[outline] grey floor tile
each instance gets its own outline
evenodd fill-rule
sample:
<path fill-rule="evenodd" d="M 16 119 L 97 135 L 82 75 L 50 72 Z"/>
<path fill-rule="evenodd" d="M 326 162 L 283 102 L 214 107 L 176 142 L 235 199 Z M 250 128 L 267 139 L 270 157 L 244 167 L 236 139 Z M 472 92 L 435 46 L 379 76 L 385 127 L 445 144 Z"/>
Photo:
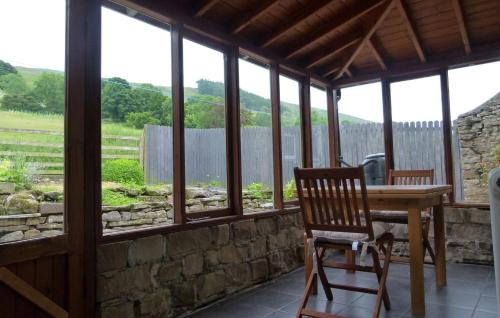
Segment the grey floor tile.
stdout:
<path fill-rule="evenodd" d="M 498 318 L 497 314 L 495 313 L 480 311 L 475 310 L 477 311 L 475 312 L 474 313 L 473 318 Z"/>
<path fill-rule="evenodd" d="M 496 297 L 484 296 L 484 295 L 480 297 L 479 302 L 476 309 L 482 311 L 497 313 L 497 302 Z"/>
<path fill-rule="evenodd" d="M 431 304 L 427 303 L 426 306 L 426 312 L 425 316 L 412 315 L 410 311 L 403 317 L 410 317 L 443 318 L 471 318 L 474 310 L 460 308 L 449 306 L 438 304 Z"/>
<path fill-rule="evenodd" d="M 299 299 L 301 297 L 297 296 L 276 292 L 267 288 L 259 290 L 252 294 L 247 297 L 238 299 L 237 301 L 246 305 L 253 306 L 261 306 L 270 308 L 274 309 L 278 309 Z"/>

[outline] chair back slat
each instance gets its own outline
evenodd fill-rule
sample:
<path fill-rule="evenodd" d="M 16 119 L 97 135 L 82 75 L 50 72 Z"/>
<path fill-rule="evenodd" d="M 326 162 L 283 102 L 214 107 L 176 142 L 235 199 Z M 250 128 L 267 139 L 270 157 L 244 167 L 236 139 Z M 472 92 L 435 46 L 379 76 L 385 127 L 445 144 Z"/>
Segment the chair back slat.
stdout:
<path fill-rule="evenodd" d="M 373 240 L 373 230 L 371 226 L 370 212 L 368 206 L 366 186 L 363 169 L 361 166 L 356 168 L 306 168 L 302 169 L 298 168 L 294 170 L 298 195 L 303 213 L 306 232 L 310 238 L 312 234 L 311 230 L 320 230 L 368 234 L 369 238 Z"/>
<path fill-rule="evenodd" d="M 424 170 L 394 170 L 390 169 L 389 172 L 388 185 L 430 185 L 434 184 L 434 169 Z"/>

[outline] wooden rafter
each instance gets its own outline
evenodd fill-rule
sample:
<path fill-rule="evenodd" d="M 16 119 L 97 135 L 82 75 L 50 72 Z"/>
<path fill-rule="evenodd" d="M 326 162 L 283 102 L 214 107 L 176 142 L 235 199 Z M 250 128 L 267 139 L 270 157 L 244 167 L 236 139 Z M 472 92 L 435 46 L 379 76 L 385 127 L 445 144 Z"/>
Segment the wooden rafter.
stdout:
<path fill-rule="evenodd" d="M 338 16 L 331 19 L 331 22 L 327 23 L 322 27 L 321 27 L 315 32 L 311 34 L 303 41 L 297 44 L 293 49 L 289 51 L 285 58 L 288 60 L 292 58 L 307 48 L 316 43 L 322 39 L 346 24 L 353 22 L 362 16 L 376 8 L 386 2 L 384 1 L 375 1 L 364 1 L 360 4 L 354 7 L 350 8 L 348 12 L 343 12 Z"/>
<path fill-rule="evenodd" d="M 260 17 L 270 9 L 276 4 L 280 1 L 277 0 L 264 0 L 260 5 L 256 7 L 246 15 L 237 23 L 234 25 L 231 31 L 232 34 L 237 34 L 254 21 Z"/>
<path fill-rule="evenodd" d="M 352 34 L 348 34 L 341 39 L 333 41 L 338 44 L 336 47 L 329 51 L 325 53 L 323 52 L 319 54 L 314 57 L 308 62 L 306 67 L 309 68 L 313 67 L 330 58 L 361 40 L 361 37 L 352 37 Z"/>
<path fill-rule="evenodd" d="M 201 2 L 199 6 L 197 8 L 194 14 L 194 16 L 199 17 L 203 16 L 203 15 L 219 2 L 221 0 L 202 0 L 199 2 Z"/>
<path fill-rule="evenodd" d="M 367 46 L 370 50 L 382 69 L 385 71 L 388 69 L 387 65 L 383 58 L 379 52 L 379 51 L 375 46 L 372 39 L 371 38 L 368 42 L 367 40 Z"/>
<path fill-rule="evenodd" d="M 289 19 L 282 25 L 263 40 L 260 44 L 261 47 L 267 47 L 282 36 L 295 27 L 308 19 L 322 9 L 328 5 L 337 0 L 315 0 L 305 8 Z"/>
<path fill-rule="evenodd" d="M 426 56 L 424 52 L 423 47 L 419 38 L 416 32 L 416 29 L 409 14 L 409 9 L 408 9 L 404 0 L 396 0 L 397 4 L 405 25 L 409 34 L 409 36 L 416 50 L 418 55 L 421 62 L 426 62 Z"/>
<path fill-rule="evenodd" d="M 352 73 L 349 69 L 348 67 L 345 71 L 345 72 L 348 76 L 349 78 L 353 78 L 353 74 Z"/>
<path fill-rule="evenodd" d="M 452 0 L 452 2 L 456 16 L 459 29 L 464 47 L 465 53 L 467 54 L 471 53 L 471 47 L 469 37 L 466 26 L 463 13 L 462 7 L 460 1 L 461 0 Z"/>
<path fill-rule="evenodd" d="M 335 66 L 331 68 L 330 68 L 321 74 L 323 77 L 327 77 L 335 73 L 336 72 L 340 71 L 341 67 L 339 66 Z"/>
<path fill-rule="evenodd" d="M 371 37 L 375 32 L 387 16 L 393 7 L 395 2 L 400 0 L 391 0 L 385 2 L 385 6 L 382 12 L 375 22 L 371 28 L 367 30 L 363 38 L 359 43 L 354 51 L 350 57 L 341 68 L 340 71 L 335 78 L 336 79 L 340 78 L 346 71 L 352 63 L 359 53 L 364 45 L 369 41 Z"/>

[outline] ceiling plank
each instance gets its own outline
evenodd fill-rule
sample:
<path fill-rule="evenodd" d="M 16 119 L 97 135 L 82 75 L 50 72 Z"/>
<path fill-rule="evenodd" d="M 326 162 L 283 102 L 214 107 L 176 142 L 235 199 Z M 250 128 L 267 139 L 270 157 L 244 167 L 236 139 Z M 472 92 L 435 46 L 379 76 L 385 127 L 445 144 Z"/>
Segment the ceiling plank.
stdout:
<path fill-rule="evenodd" d="M 200 4 L 195 11 L 194 16 L 197 17 L 201 17 L 220 1 L 221 0 L 201 0 L 200 3 Z"/>
<path fill-rule="evenodd" d="M 452 2 L 456 16 L 459 29 L 464 47 L 465 53 L 470 55 L 471 51 L 471 47 L 469 37 L 466 26 L 463 13 L 462 7 L 460 3 L 460 0 L 452 0 Z"/>
<path fill-rule="evenodd" d="M 282 25 L 262 41 L 259 46 L 263 47 L 267 47 L 284 35 L 289 31 L 295 27 L 308 19 L 322 9 L 337 0 L 315 0 L 305 8 L 292 17 L 286 20 L 286 23 Z"/>
<path fill-rule="evenodd" d="M 411 19 L 409 14 L 409 10 L 404 0 L 397 0 L 397 5 L 406 27 L 410 38 L 416 50 L 418 55 L 421 62 L 426 62 L 426 58 L 421 41 L 418 36 L 414 25 Z"/>
<path fill-rule="evenodd" d="M 385 6 L 382 12 L 370 29 L 367 30 L 363 38 L 359 43 L 354 51 L 350 57 L 342 67 L 340 71 L 335 78 L 336 79 L 340 78 L 349 67 L 357 56 L 361 50 L 364 45 L 369 41 L 371 37 L 375 32 L 394 6 L 395 2 L 400 0 L 391 0 L 385 2 Z"/>
<path fill-rule="evenodd" d="M 322 27 L 318 28 L 316 32 L 308 35 L 308 37 L 301 42 L 288 52 L 288 53 L 284 59 L 288 60 L 292 58 L 307 48 L 316 43 L 322 39 L 338 29 L 345 24 L 350 23 L 356 20 L 367 13 L 371 11 L 385 2 L 385 1 L 378 0 L 376 1 L 373 0 L 369 1 L 364 1 L 357 5 L 348 9 L 348 12 L 343 12 L 336 17 L 332 17 L 331 22 L 327 23 Z"/>
<path fill-rule="evenodd" d="M 260 17 L 269 10 L 280 1 L 278 0 L 265 0 L 258 6 L 253 9 L 249 13 L 239 20 L 239 22 L 234 25 L 231 31 L 232 34 L 236 34 L 240 32 L 250 24 L 254 21 Z"/>
<path fill-rule="evenodd" d="M 345 35 L 340 39 L 333 41 L 338 44 L 335 48 L 326 52 L 321 52 L 308 61 L 306 68 L 311 68 L 332 57 L 338 53 L 353 45 L 361 40 L 361 37 L 354 37 L 350 34 Z"/>
<path fill-rule="evenodd" d="M 370 41 L 367 41 L 367 45 L 370 50 L 375 58 L 382 69 L 382 70 L 387 71 L 388 69 L 387 65 L 383 58 L 379 52 L 379 51 L 375 46 L 372 39 L 368 40 Z"/>

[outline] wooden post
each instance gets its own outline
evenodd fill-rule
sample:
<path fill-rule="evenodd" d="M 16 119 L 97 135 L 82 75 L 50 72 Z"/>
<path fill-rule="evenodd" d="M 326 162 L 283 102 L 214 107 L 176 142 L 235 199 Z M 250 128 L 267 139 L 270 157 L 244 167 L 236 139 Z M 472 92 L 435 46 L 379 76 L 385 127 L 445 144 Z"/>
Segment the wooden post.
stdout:
<path fill-rule="evenodd" d="M 299 100 L 300 104 L 301 126 L 302 149 L 303 153 L 302 157 L 303 159 L 303 167 L 313 167 L 312 142 L 312 133 L 311 114 L 310 91 L 310 78 L 306 76 L 300 83 L 300 96 Z"/>
<path fill-rule="evenodd" d="M 280 116 L 281 112 L 280 101 L 279 64 L 273 63 L 270 67 L 270 74 L 271 96 L 272 118 L 273 153 L 273 165 L 274 207 L 277 209 L 283 209 L 283 184 L 282 161 L 282 152 L 281 129 L 281 123 Z"/>
<path fill-rule="evenodd" d="M 390 81 L 384 78 L 381 82 L 382 86 L 383 115 L 384 121 L 383 125 L 384 129 L 384 138 L 385 160 L 386 179 L 387 181 L 389 170 L 394 168 L 394 157 L 393 140 L 392 117 L 391 93 L 390 88 Z"/>
<path fill-rule="evenodd" d="M 228 174 L 227 176 L 228 196 L 230 206 L 231 214 L 239 215 L 243 214 L 242 196 L 241 157 L 240 111 L 239 84 L 239 70 L 238 65 L 239 55 L 239 51 L 238 47 L 231 47 L 227 49 L 225 57 L 225 67 L 226 111 L 226 133 L 227 142 L 226 155 Z"/>
<path fill-rule="evenodd" d="M 454 187 L 454 179 L 452 147 L 452 128 L 450 108 L 449 88 L 448 73 L 446 69 L 440 70 L 441 96 L 442 105 L 443 125 L 443 135 L 444 151 L 445 169 L 446 183 L 452 186 L 452 191 L 449 197 L 450 202 L 455 202 Z"/>
<path fill-rule="evenodd" d="M 173 24 L 171 31 L 172 61 L 172 123 L 173 145 L 173 176 L 174 212 L 174 223 L 183 225 L 186 221 L 185 208 L 185 174 L 184 119 L 184 96 L 183 73 L 183 29 L 181 24 Z"/>
<path fill-rule="evenodd" d="M 97 237 L 102 235 L 101 214 L 101 126 L 100 117 L 101 67 L 100 63 L 101 45 L 101 2 L 96 0 L 77 0 L 68 2 L 68 14 L 66 50 L 66 98 L 65 121 L 65 199 L 65 230 L 69 238 L 68 269 L 68 312 L 71 318 L 96 317 L 96 249 Z"/>
<path fill-rule="evenodd" d="M 327 100 L 328 126 L 329 157 L 330 167 L 338 167 L 339 147 L 339 128 L 338 115 L 337 102 L 335 97 L 336 95 L 336 90 L 333 90 L 331 86 L 326 88 Z"/>

